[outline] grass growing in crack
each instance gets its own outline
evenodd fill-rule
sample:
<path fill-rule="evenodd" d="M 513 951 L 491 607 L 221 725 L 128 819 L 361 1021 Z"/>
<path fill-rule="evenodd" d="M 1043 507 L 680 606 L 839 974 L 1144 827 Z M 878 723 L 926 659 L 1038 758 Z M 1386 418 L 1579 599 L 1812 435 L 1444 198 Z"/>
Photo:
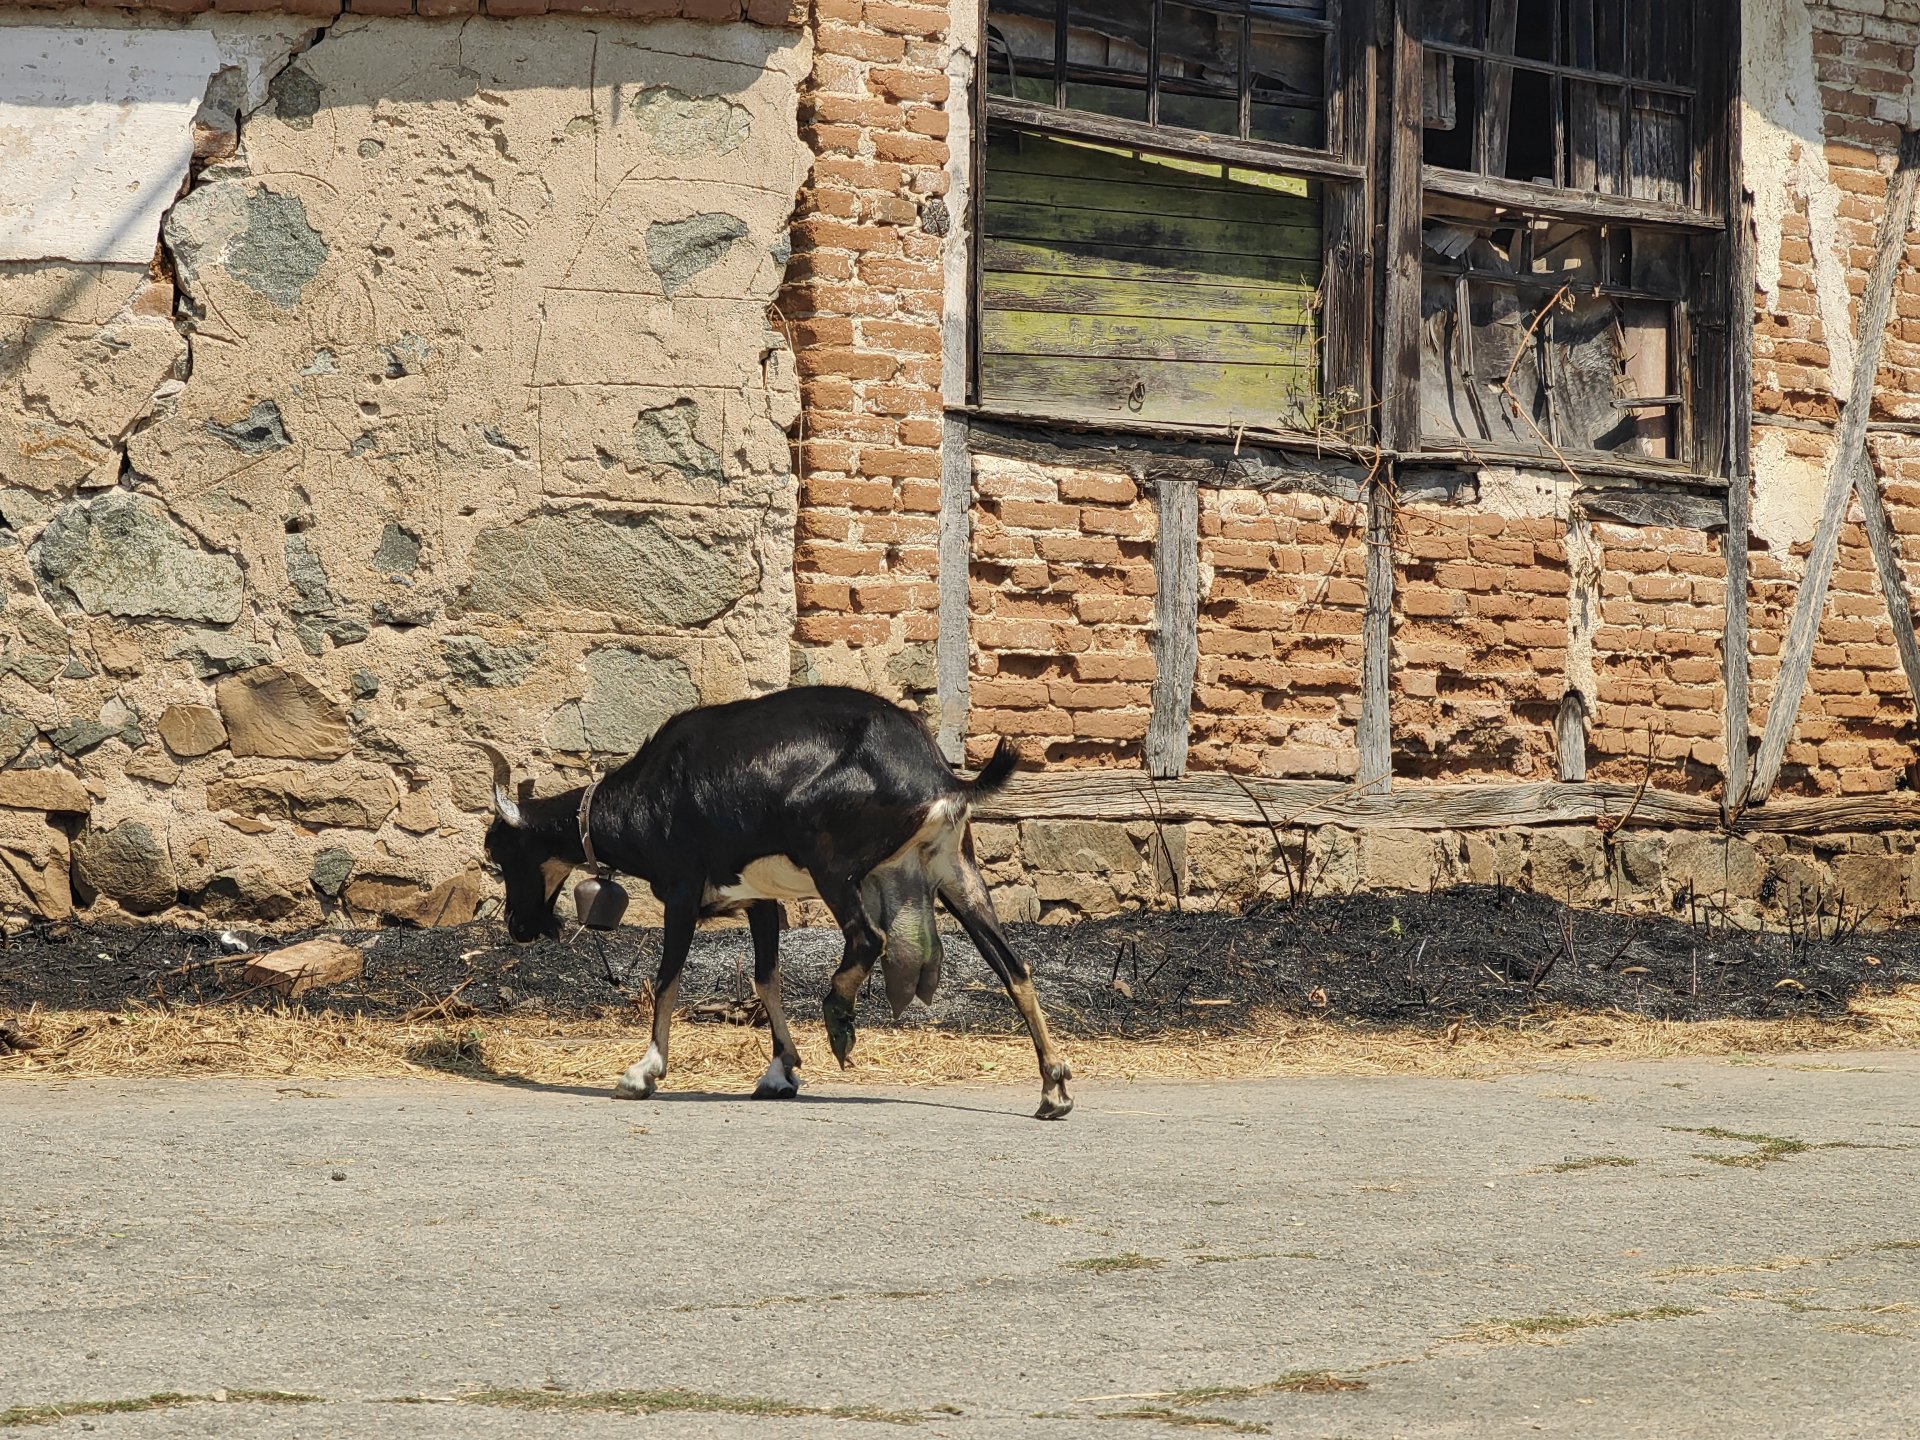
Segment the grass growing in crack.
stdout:
<path fill-rule="evenodd" d="M 919 1424 L 923 1417 L 917 1413 L 894 1411 L 865 1406 L 816 1406 L 766 1397 L 734 1397 L 680 1389 L 645 1391 L 623 1390 L 573 1393 L 538 1390 L 491 1389 L 466 1393 L 457 1397 L 462 1403 L 517 1410 L 571 1413 L 594 1412 L 637 1416 L 670 1413 L 720 1414 L 772 1418 L 825 1418 L 905 1425 Z"/>
<path fill-rule="evenodd" d="M 1576 1314 L 1552 1313 L 1506 1320 L 1492 1320 L 1471 1327 L 1447 1338 L 1452 1340 L 1489 1344 L 1560 1344 L 1564 1336 L 1583 1330 L 1636 1321 L 1680 1318 L 1705 1312 L 1697 1307 L 1663 1305 L 1646 1309 Z"/>
<path fill-rule="evenodd" d="M 1276 1259 L 1319 1260 L 1325 1258 L 1315 1252 L 1303 1251 L 1228 1253 L 1211 1252 L 1194 1254 L 1191 1258 L 1197 1264 L 1215 1264 Z"/>
<path fill-rule="evenodd" d="M 1221 1430 L 1231 1433 L 1264 1435 L 1273 1433 L 1268 1426 L 1252 1422 L 1243 1422 L 1221 1417 L 1190 1413 L 1164 1407 L 1142 1406 L 1126 1410 L 1100 1413 L 1093 1418 L 1105 1421 L 1125 1420 L 1150 1421 L 1177 1428 Z"/>
<path fill-rule="evenodd" d="M 147 1412 L 218 1402 L 215 1396 L 174 1392 L 158 1392 L 147 1396 L 110 1400 L 73 1401 L 41 1406 L 17 1406 L 0 1411 L 0 1427 L 19 1427 L 52 1424 L 65 1419 L 98 1415 Z M 296 1392 L 243 1390 L 223 1391 L 225 1401 L 273 1404 L 303 1404 L 320 1402 L 321 1397 Z"/>
<path fill-rule="evenodd" d="M 1631 1167 L 1640 1163 L 1633 1158 L 1615 1155 L 1598 1155 L 1567 1159 L 1544 1168 L 1555 1173 L 1566 1173 L 1606 1167 Z"/>
<path fill-rule="evenodd" d="M 1190 1405 L 1208 1402 L 1240 1400 L 1281 1393 L 1319 1394 L 1362 1391 L 1368 1388 L 1365 1381 L 1343 1377 L 1329 1371 L 1292 1371 L 1268 1381 L 1246 1385 L 1194 1387 L 1174 1392 L 1167 1397 L 1175 1405 Z"/>
<path fill-rule="evenodd" d="M 1065 1268 L 1081 1270 L 1100 1275 L 1123 1272 L 1160 1269 L 1167 1263 L 1163 1258 L 1143 1255 L 1136 1252 L 1126 1252 L 1118 1255 L 1093 1257 L 1063 1262 Z"/>
<path fill-rule="evenodd" d="M 1075 1223 L 1073 1217 L 1065 1215 L 1035 1209 L 1026 1213 L 1024 1219 L 1049 1226 L 1069 1226 Z"/>
<path fill-rule="evenodd" d="M 1695 1151 L 1695 1158 L 1728 1167 L 1757 1169 L 1782 1160 L 1791 1155 L 1803 1153 L 1812 1148 L 1807 1142 L 1794 1137 L 1783 1137 L 1754 1132 L 1735 1132 L 1719 1127 L 1667 1127 L 1682 1133 L 1692 1133 L 1708 1138 L 1745 1144 L 1755 1147 L 1750 1153 L 1743 1155 L 1718 1155 Z"/>

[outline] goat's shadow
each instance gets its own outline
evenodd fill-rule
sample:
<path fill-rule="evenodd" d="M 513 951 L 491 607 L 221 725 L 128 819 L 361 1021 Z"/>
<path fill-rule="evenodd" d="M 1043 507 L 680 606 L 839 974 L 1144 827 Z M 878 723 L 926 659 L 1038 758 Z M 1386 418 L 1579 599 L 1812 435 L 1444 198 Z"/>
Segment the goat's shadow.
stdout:
<path fill-rule="evenodd" d="M 720 1103 L 772 1107 L 850 1106 L 859 1107 L 914 1106 L 1013 1118 L 1023 1112 L 898 1095 L 863 1095 L 814 1090 L 781 1100 L 758 1100 L 749 1093 L 705 1090 L 659 1090 L 647 1101 L 628 1101 L 614 1096 L 611 1087 L 540 1082 L 470 1064 L 457 1066 L 442 1063 L 429 1066 L 450 1077 L 524 1091 L 609 1101 L 625 1105 L 657 1103 Z"/>

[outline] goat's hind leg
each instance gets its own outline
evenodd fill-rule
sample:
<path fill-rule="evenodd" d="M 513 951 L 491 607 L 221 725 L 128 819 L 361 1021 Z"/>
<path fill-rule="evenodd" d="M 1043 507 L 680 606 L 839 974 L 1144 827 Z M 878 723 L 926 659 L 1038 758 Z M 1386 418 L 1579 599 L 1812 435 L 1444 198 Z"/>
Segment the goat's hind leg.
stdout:
<path fill-rule="evenodd" d="M 790 1098 L 798 1094 L 800 1058 L 790 1034 L 782 1005 L 778 947 L 782 921 L 781 908 L 777 901 L 757 901 L 747 911 L 755 955 L 754 989 L 767 1015 L 774 1049 L 772 1061 L 753 1094 L 756 1099 Z"/>
<path fill-rule="evenodd" d="M 689 951 L 697 920 L 697 905 L 676 901 L 667 905 L 663 931 L 662 954 L 654 988 L 651 1042 L 644 1058 L 630 1066 L 616 1082 L 614 1095 L 623 1099 L 650 1099 L 667 1070 L 670 1024 L 677 999 L 680 975 Z"/>
<path fill-rule="evenodd" d="M 845 941 L 842 963 L 831 978 L 822 1003 L 823 1020 L 835 1058 L 844 1069 L 856 1039 L 855 999 L 885 949 L 886 938 L 868 915 L 860 894 L 860 877 L 823 883 L 815 876 L 820 895 L 841 927 Z"/>
<path fill-rule="evenodd" d="M 1002 982 L 1027 1027 L 1035 1047 L 1043 1089 L 1036 1119 L 1061 1120 L 1073 1109 L 1066 1083 L 1073 1077 L 1070 1067 L 1055 1051 L 1033 987 L 1031 968 L 1011 950 L 994 913 L 986 885 L 969 855 L 960 855 L 939 889 L 939 895 Z"/>

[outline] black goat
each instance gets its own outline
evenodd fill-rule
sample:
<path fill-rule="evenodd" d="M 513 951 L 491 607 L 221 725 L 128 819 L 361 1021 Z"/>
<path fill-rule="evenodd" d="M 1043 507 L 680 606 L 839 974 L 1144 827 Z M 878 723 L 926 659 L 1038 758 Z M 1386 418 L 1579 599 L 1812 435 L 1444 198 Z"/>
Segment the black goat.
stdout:
<path fill-rule="evenodd" d="M 973 782 L 958 779 L 916 717 L 872 694 L 847 687 L 801 687 L 754 699 L 688 710 L 668 720 L 635 756 L 601 780 L 583 815 L 583 789 L 515 802 L 507 759 L 492 746 L 495 816 L 485 846 L 505 881 L 507 926 L 516 942 L 555 932 L 554 898 L 570 870 L 588 861 L 583 831 L 598 862 L 645 880 L 666 909 L 650 1049 L 619 1078 L 616 1095 L 648 1099 L 667 1068 L 670 1018 L 695 926 L 704 917 L 746 910 L 755 953 L 755 989 L 768 1015 L 776 1054 L 755 1095 L 773 1099 L 797 1093 L 799 1060 L 781 1007 L 778 966 L 781 901 L 818 897 L 844 932 L 845 952 L 822 1003 L 833 1054 L 843 1067 L 855 1041 L 854 999 L 876 963 L 884 960 L 896 1013 L 916 993 L 929 999 L 940 972 L 931 898 L 937 893 L 1006 987 L 1034 1039 L 1043 1087 L 1039 1118 L 1060 1119 L 1070 1111 L 1069 1068 L 1053 1049 L 1026 964 L 1009 947 L 974 859 L 968 817 L 971 798 L 1003 785 L 1017 759 L 1005 740 Z"/>

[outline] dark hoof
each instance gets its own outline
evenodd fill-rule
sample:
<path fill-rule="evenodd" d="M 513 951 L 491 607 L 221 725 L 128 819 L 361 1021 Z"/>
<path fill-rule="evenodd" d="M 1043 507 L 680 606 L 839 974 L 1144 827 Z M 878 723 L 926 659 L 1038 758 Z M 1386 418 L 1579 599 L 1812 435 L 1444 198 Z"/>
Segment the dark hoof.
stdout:
<path fill-rule="evenodd" d="M 842 1069 L 846 1068 L 856 1037 L 853 1002 L 830 990 L 823 1001 L 823 1019 L 831 1050 Z"/>
<path fill-rule="evenodd" d="M 1069 1115 L 1073 1107 L 1073 1101 L 1063 1094 L 1058 1100 L 1044 1095 L 1035 1117 L 1041 1120 L 1061 1120 Z"/>
<path fill-rule="evenodd" d="M 771 1100 L 796 1098 L 798 1088 L 790 1084 L 783 1086 L 770 1084 L 763 1082 L 753 1091 L 752 1098 L 759 1100 Z"/>

